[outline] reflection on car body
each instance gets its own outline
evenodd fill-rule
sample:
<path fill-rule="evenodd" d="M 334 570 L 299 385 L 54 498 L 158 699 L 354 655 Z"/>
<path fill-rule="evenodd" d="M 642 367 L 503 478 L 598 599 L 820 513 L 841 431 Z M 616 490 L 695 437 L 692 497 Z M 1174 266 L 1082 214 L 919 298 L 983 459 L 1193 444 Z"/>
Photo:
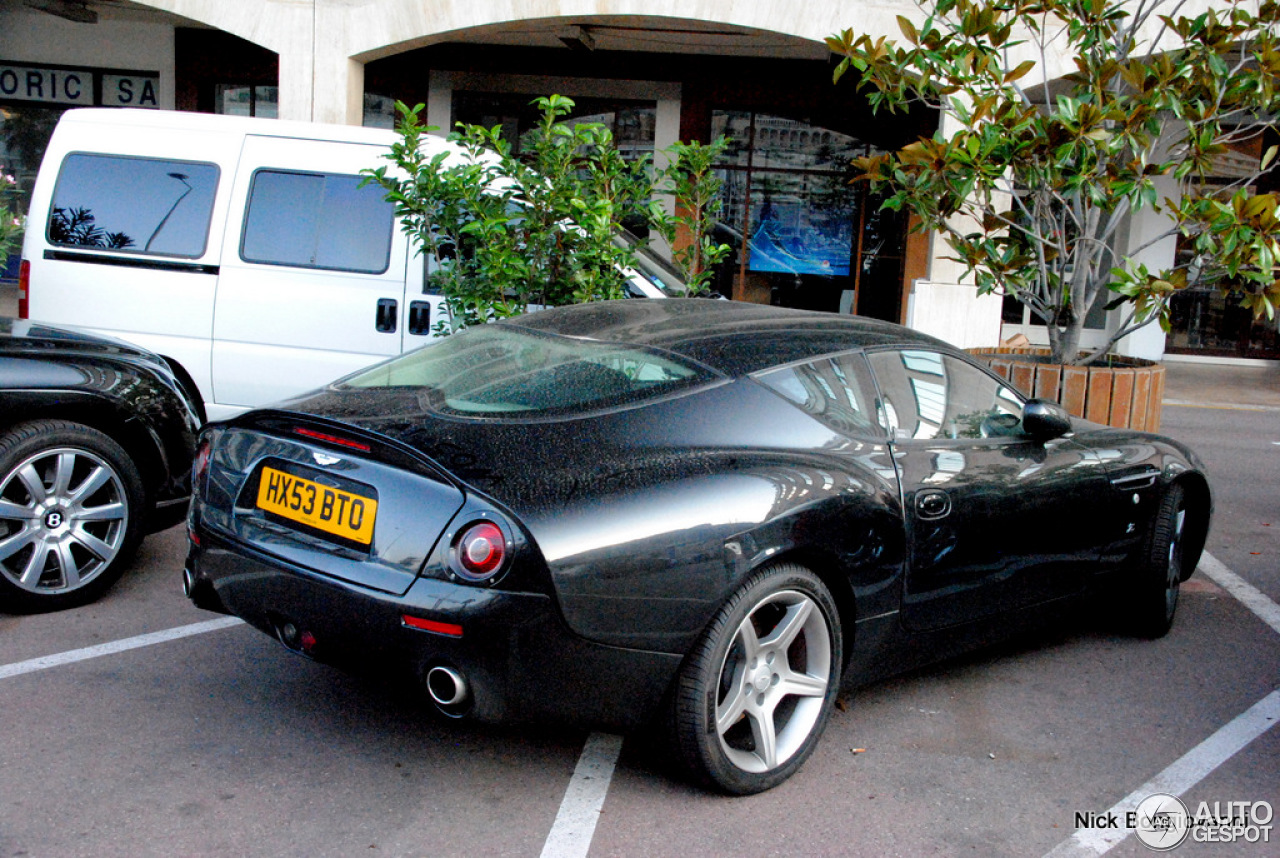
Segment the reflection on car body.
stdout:
<path fill-rule="evenodd" d="M 729 302 L 679 299 L 653 302 L 621 301 L 550 310 L 468 331 L 284 403 L 207 428 L 197 463 L 186 586 L 196 605 L 236 614 L 296 651 L 324 661 L 395 660 L 414 669 L 443 713 L 495 721 L 550 717 L 631 728 L 665 713 L 673 752 L 698 781 L 735 794 L 765 790 L 794 773 L 814 747 L 839 688 L 987 639 L 1103 588 L 1137 634 L 1162 635 L 1172 623 L 1180 582 L 1195 569 L 1212 510 L 1207 480 L 1193 453 L 1167 438 L 1073 421 L 1054 404 L 1028 399 L 945 343 L 882 322 Z M 370 542 L 350 541 L 262 502 L 262 480 L 279 471 L 378 500 Z"/>

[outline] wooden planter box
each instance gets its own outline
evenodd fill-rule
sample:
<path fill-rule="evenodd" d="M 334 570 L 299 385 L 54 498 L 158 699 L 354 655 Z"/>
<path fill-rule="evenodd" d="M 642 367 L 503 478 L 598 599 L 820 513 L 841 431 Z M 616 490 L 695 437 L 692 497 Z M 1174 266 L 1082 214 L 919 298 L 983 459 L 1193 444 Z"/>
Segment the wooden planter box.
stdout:
<path fill-rule="evenodd" d="M 1160 428 L 1166 367 L 1158 363 L 1136 358 L 1108 356 L 1106 366 L 1067 366 L 1047 362 L 1048 349 L 1033 347 L 972 349 L 971 354 L 1028 396 L 1048 399 L 1058 402 L 1072 414 L 1100 424 L 1157 432 Z"/>

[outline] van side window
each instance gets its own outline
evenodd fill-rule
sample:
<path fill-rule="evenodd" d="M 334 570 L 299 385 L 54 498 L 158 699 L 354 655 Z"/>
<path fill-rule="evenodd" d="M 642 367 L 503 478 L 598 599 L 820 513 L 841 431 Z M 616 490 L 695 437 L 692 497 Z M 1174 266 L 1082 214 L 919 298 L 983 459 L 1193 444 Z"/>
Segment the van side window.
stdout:
<path fill-rule="evenodd" d="M 308 173 L 261 169 L 253 175 L 241 246 L 241 257 L 245 262 L 377 274 L 388 270 L 393 227 L 393 209 L 376 186 L 361 187 L 360 175 Z"/>
<path fill-rule="evenodd" d="M 115 250 L 161 256 L 197 258 L 204 254 L 220 171 L 215 164 L 145 158 L 75 153 L 66 156 L 59 171 L 47 227 L 47 240 L 54 245 Z"/>

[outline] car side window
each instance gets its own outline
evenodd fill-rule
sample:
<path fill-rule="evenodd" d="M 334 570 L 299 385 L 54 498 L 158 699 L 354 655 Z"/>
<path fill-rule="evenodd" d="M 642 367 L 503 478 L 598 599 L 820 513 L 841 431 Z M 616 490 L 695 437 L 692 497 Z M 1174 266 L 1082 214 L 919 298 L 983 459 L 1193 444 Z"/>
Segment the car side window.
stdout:
<path fill-rule="evenodd" d="M 861 353 L 848 353 L 794 365 L 756 374 L 755 378 L 827 425 L 845 434 L 862 436 L 883 434 L 876 424 L 873 391 L 865 361 Z"/>
<path fill-rule="evenodd" d="M 374 184 L 362 188 L 360 175 L 293 172 L 263 169 L 255 172 L 249 197 L 241 247 L 241 258 L 248 262 L 381 275 L 388 269 L 394 224 L 393 207 Z"/>
<path fill-rule="evenodd" d="M 1022 397 L 1011 388 L 960 358 L 926 350 L 892 350 L 867 355 L 879 389 L 876 418 L 893 438 L 923 440 L 1017 436 L 1021 434 Z"/>
<path fill-rule="evenodd" d="M 183 258 L 197 258 L 204 255 L 220 171 L 215 164 L 162 159 L 74 153 L 67 156 L 60 167 L 47 226 L 47 240 L 54 245 Z"/>

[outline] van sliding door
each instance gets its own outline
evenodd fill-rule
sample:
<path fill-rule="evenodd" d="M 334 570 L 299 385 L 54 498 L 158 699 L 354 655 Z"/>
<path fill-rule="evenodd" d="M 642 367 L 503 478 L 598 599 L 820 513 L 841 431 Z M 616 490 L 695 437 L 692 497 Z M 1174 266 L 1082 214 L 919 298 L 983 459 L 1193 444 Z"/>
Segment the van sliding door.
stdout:
<path fill-rule="evenodd" d="M 257 406 L 311 389 L 401 351 L 406 323 L 406 239 L 394 221 L 392 208 L 377 186 L 361 187 L 360 169 L 381 165 L 382 146 L 248 135 L 235 182 L 215 308 L 212 370 L 215 399 L 220 406 Z M 241 224 L 233 222 L 237 212 L 244 212 Z"/>

